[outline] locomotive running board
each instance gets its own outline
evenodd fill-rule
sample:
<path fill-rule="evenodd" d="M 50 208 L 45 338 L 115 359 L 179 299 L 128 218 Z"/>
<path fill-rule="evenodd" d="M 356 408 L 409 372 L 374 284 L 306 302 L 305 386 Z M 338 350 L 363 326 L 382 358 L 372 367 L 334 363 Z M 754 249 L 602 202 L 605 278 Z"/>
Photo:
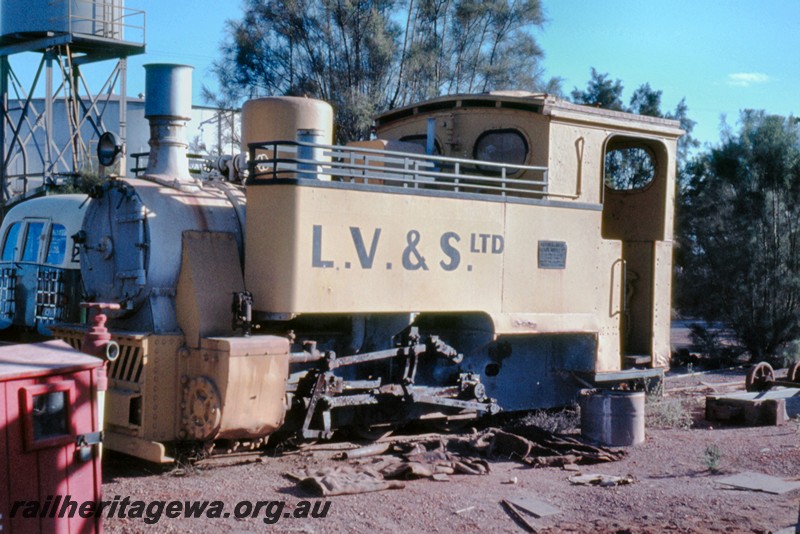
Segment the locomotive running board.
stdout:
<path fill-rule="evenodd" d="M 664 370 L 660 368 L 651 368 L 647 369 L 632 369 L 617 371 L 595 372 L 573 372 L 574 375 L 595 384 L 619 383 L 634 380 L 655 379 L 662 380 L 664 376 Z"/>
<path fill-rule="evenodd" d="M 111 450 L 127 454 L 154 463 L 164 464 L 174 462 L 174 458 L 166 455 L 165 447 L 162 443 L 146 440 L 132 436 L 125 435 L 106 430 L 104 437 L 104 446 Z"/>

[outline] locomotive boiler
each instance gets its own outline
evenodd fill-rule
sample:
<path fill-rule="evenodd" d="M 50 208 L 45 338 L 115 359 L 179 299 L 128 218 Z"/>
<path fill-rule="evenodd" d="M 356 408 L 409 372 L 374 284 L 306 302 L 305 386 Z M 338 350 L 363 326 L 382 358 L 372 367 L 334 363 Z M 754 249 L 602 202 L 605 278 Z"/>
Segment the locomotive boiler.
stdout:
<path fill-rule="evenodd" d="M 250 158 L 246 182 L 198 181 L 184 172 L 186 144 L 182 137 L 189 99 L 187 66 L 149 65 L 146 115 L 151 119 L 151 154 L 143 179 L 114 178 L 93 193 L 81 234 L 81 266 L 88 300 L 119 304 L 120 310 L 108 311 L 110 332 L 121 353 L 110 365 L 106 412 L 106 446 L 161 463 L 182 443 L 223 444 L 229 449 L 260 446 L 274 431 L 296 432 L 308 438 L 325 438 L 341 427 L 392 426 L 413 419 L 451 420 L 507 411 L 569 405 L 582 387 L 658 378 L 668 364 L 672 227 L 676 142 L 682 133 L 677 122 L 580 106 L 547 95 L 512 92 L 442 97 L 377 116 L 376 139 L 339 146 L 331 144 L 335 121 L 329 104 L 306 98 L 283 97 L 252 100 L 243 106 L 243 146 Z M 79 348 L 83 329 L 63 324 L 56 333 Z"/>

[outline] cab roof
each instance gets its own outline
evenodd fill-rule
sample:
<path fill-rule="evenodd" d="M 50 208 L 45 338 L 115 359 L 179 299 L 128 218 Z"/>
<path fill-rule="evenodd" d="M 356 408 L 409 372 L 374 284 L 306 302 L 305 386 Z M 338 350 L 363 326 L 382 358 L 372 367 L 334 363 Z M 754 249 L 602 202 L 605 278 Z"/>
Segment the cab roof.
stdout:
<path fill-rule="evenodd" d="M 459 109 L 480 108 L 514 109 L 559 118 L 578 120 L 584 122 L 603 124 L 614 124 L 634 129 L 653 131 L 661 135 L 678 137 L 684 133 L 681 129 L 679 121 L 670 119 L 640 115 L 585 105 L 575 104 L 546 93 L 535 93 L 523 91 L 510 90 L 476 94 L 448 95 L 388 111 L 376 117 L 376 125 L 380 127 L 412 116 L 429 114 L 434 112 Z"/>

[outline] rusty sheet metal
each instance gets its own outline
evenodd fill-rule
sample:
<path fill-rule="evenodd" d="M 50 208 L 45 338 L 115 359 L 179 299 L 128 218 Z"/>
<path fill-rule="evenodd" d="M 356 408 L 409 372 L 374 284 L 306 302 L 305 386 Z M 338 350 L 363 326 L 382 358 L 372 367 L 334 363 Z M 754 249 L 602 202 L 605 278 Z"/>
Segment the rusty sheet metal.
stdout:
<path fill-rule="evenodd" d="M 523 510 L 530 513 L 538 518 L 557 514 L 561 512 L 560 509 L 552 505 L 533 496 L 527 495 L 517 495 L 505 499 L 506 501 Z"/>
<path fill-rule="evenodd" d="M 718 480 L 719 483 L 743 489 L 747 489 L 755 491 L 760 491 L 773 494 L 783 494 L 800 488 L 800 481 L 788 481 L 775 477 L 759 473 L 749 472 L 744 472 Z"/>
<path fill-rule="evenodd" d="M 706 411 L 705 416 L 707 420 L 734 422 L 749 425 L 781 425 L 790 419 L 800 415 L 800 388 L 782 388 L 759 392 L 746 392 L 723 395 L 707 395 L 706 400 Z"/>

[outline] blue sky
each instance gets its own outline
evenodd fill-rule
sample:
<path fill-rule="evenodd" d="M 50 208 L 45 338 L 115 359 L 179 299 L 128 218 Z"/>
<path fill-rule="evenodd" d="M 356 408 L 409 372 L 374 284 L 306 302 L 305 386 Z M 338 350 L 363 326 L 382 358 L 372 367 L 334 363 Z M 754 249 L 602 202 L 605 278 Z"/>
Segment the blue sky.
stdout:
<path fill-rule="evenodd" d="M 716 143 L 719 139 L 720 116 L 725 114 L 729 124 L 736 125 L 741 109 L 764 109 L 771 114 L 798 115 L 798 96 L 800 92 L 800 0 L 604 0 L 543 0 L 550 21 L 537 36 L 547 56 L 545 62 L 548 75 L 564 77 L 564 88 L 568 93 L 575 87 L 584 88 L 589 78 L 591 67 L 622 81 L 627 100 L 635 88 L 644 83 L 663 92 L 663 108 L 673 109 L 681 98 L 685 98 L 689 108 L 689 117 L 696 121 L 695 136 L 702 141 Z"/>
<path fill-rule="evenodd" d="M 800 113 L 797 96 L 800 90 L 800 0 L 543 0 L 549 22 L 535 34 L 546 55 L 544 62 L 547 76 L 561 76 L 566 94 L 576 87 L 585 88 L 592 67 L 624 82 L 626 101 L 635 88 L 644 83 L 663 92 L 663 109 L 673 109 L 681 98 L 686 98 L 691 118 L 698 122 L 694 135 L 703 142 L 716 143 L 719 139 L 720 117 L 726 115 L 729 124 L 735 125 L 741 109 L 752 108 L 783 115 Z M 171 62 L 194 65 L 194 104 L 203 104 L 199 97 L 201 85 L 215 86 L 208 66 L 218 55 L 219 44 L 223 37 L 225 20 L 241 17 L 241 3 L 237 0 L 194 0 L 190 1 L 128 0 L 125 6 L 146 11 L 147 26 L 147 54 L 129 59 L 128 93 L 134 95 L 144 90 L 144 63 Z"/>

